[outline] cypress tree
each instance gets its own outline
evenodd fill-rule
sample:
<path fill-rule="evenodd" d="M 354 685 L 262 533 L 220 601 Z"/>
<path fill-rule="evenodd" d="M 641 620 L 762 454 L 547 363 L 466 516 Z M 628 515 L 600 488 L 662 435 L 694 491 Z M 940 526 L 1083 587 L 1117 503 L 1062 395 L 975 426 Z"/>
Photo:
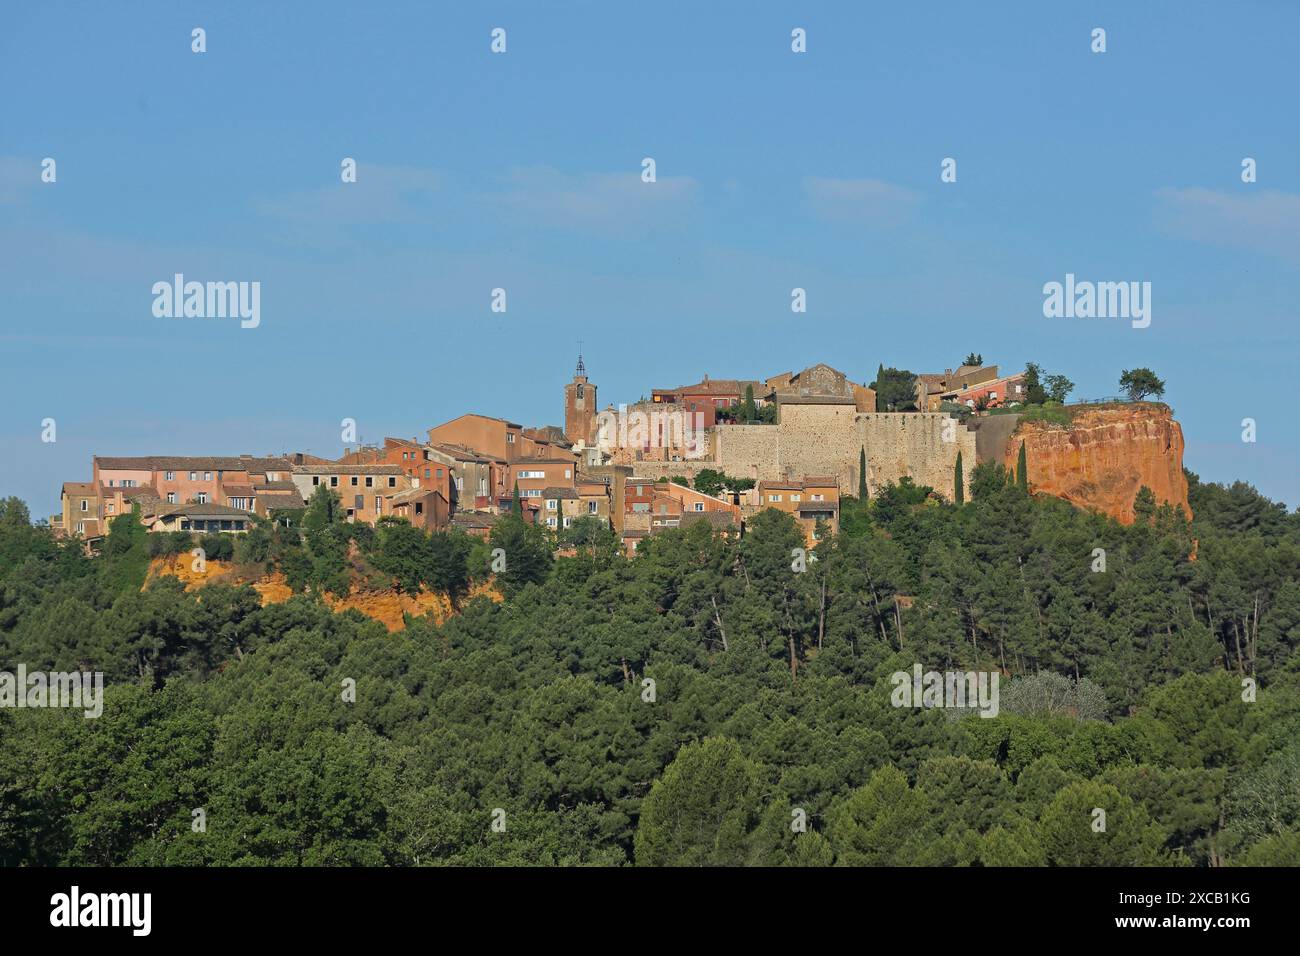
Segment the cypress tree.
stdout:
<path fill-rule="evenodd" d="M 513 494 L 511 509 L 513 515 L 522 516 L 520 495 L 517 480 L 514 485 Z"/>
<path fill-rule="evenodd" d="M 962 454 L 959 450 L 956 460 L 954 482 L 954 500 L 957 505 L 964 505 L 964 478 L 963 469 Z"/>
<path fill-rule="evenodd" d="M 859 472 L 858 497 L 860 502 L 867 502 L 869 495 L 866 474 L 866 468 L 865 447 L 860 448 Z"/>
<path fill-rule="evenodd" d="M 1019 449 L 1017 465 L 1017 480 L 1020 487 L 1027 492 L 1028 490 L 1027 467 L 1026 447 L 1023 439 Z"/>

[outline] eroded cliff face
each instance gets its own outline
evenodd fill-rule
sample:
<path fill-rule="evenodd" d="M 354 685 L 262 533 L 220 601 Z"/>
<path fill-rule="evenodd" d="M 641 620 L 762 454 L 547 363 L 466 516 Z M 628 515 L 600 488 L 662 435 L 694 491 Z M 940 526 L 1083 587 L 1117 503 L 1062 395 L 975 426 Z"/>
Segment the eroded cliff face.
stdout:
<path fill-rule="evenodd" d="M 425 591 L 412 595 L 389 590 L 385 591 L 359 591 L 355 589 L 345 599 L 326 594 L 325 601 L 334 611 L 339 612 L 352 608 L 383 623 L 391 633 L 405 629 L 405 614 L 417 617 L 432 613 L 436 622 L 440 624 L 455 613 L 448 598 L 440 593 Z M 216 560 L 207 561 L 202 571 L 195 570 L 189 553 L 172 558 L 156 558 L 151 561 L 146 587 L 151 579 L 161 576 L 176 576 L 184 583 L 187 591 L 212 583 L 249 584 L 258 592 L 263 606 L 286 601 L 293 595 L 283 576 L 277 572 L 257 580 L 247 581 L 240 578 L 230 563 Z M 495 601 L 503 600 L 500 593 L 490 586 L 478 585 L 472 589 L 468 597 L 486 596 Z"/>
<path fill-rule="evenodd" d="M 1188 488 L 1183 469 L 1184 440 L 1181 429 L 1166 406 L 1146 403 L 1092 407 L 1076 411 L 1069 429 L 1042 422 L 1021 422 L 1006 445 L 1003 463 L 1009 468 L 1015 466 L 1022 440 L 1025 446 L 1030 490 L 1060 497 L 1078 506 L 1100 511 L 1128 525 L 1134 521 L 1133 501 L 1142 485 L 1150 488 L 1158 502 L 1181 506 L 1189 518 Z"/>

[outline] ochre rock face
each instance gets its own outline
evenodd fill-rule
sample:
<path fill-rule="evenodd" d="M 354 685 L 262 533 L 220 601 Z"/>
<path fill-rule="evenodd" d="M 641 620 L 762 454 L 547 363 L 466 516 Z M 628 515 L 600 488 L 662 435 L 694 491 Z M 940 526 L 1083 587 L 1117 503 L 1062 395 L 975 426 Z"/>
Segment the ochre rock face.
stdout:
<path fill-rule="evenodd" d="M 384 624 L 391 633 L 405 629 L 404 613 L 417 617 L 431 613 L 439 625 L 455 613 L 448 598 L 443 594 L 424 590 L 414 595 L 389 591 L 354 591 L 344 598 L 326 594 L 325 601 L 333 611 L 339 612 L 352 608 Z M 206 561 L 203 570 L 196 570 L 190 555 L 186 553 L 172 558 L 153 558 L 145 586 L 155 578 L 166 575 L 178 577 L 190 591 L 210 583 L 249 584 L 258 592 L 263 606 L 289 600 L 293 595 L 282 573 L 276 572 L 256 580 L 242 581 L 231 563 L 217 560 Z M 499 603 L 503 598 L 493 585 L 477 584 L 471 590 L 467 598 L 485 596 Z"/>
<path fill-rule="evenodd" d="M 1157 502 L 1181 506 L 1189 519 L 1188 487 L 1183 468 L 1184 441 L 1181 429 L 1166 406 L 1146 403 L 1079 409 L 1068 429 L 1042 422 L 1021 422 L 1007 444 L 1003 460 L 1008 470 L 1016 465 L 1021 441 L 1025 444 L 1030 490 L 1063 498 L 1077 506 L 1099 511 L 1129 525 L 1134 521 L 1133 501 L 1142 485 L 1151 489 Z"/>

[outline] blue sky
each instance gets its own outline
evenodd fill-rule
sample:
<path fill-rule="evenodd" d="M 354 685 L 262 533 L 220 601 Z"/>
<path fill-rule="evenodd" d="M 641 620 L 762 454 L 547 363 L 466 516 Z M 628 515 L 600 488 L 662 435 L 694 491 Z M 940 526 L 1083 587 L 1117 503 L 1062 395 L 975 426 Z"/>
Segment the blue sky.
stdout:
<path fill-rule="evenodd" d="M 1148 365 L 1163 377 L 1187 439 L 1186 465 L 1207 480 L 1246 480 L 1292 507 L 1300 503 L 1300 431 L 1295 422 L 1300 261 L 1299 5 L 1290 3 L 884 4 L 838 3 L 147 3 L 3 5 L 0 22 L 0 494 L 25 497 L 37 516 L 55 511 L 61 481 L 89 479 L 92 454 L 340 453 L 340 420 L 356 418 L 363 439 L 412 435 L 470 409 L 534 424 L 558 423 L 579 340 L 602 403 L 635 400 L 652 389 L 711 377 L 762 377 L 824 361 L 868 382 L 880 363 L 926 372 L 955 366 L 972 349 L 1010 369 L 1032 360 L 1077 382 L 1077 398 L 1115 394 L 1121 369 Z M 260 281 L 262 323 L 153 317 L 151 286 L 179 271 L 191 279 Z M 1042 286 L 1071 272 L 1083 280 L 1152 282 L 1152 322 L 1044 318 Z M 807 289 L 808 313 L 790 313 L 791 288 Z M 344 156 L 358 160 L 358 183 L 339 181 Z M 957 159 L 957 183 L 940 183 L 942 158 Z M 806 28 L 808 53 L 790 52 L 792 28 Z M 1258 161 L 1258 182 L 1241 183 L 1242 157 Z M 506 29 L 507 53 L 489 52 L 492 28 Z M 1090 52 L 1092 28 L 1107 29 L 1107 53 Z M 489 311 L 494 287 L 507 289 L 508 312 Z M 57 160 L 57 183 L 40 182 L 42 158 Z M 190 52 L 193 27 L 207 30 L 207 53 Z M 655 158 L 658 182 L 640 182 L 642 158 Z M 57 442 L 41 443 L 42 419 L 56 419 Z M 1245 417 L 1257 420 L 1257 443 L 1240 441 Z"/>

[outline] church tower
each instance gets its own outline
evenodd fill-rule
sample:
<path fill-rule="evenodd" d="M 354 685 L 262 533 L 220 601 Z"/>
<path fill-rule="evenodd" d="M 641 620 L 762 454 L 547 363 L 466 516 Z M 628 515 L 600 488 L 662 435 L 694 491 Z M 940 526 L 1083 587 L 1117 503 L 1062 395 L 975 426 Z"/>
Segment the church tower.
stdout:
<path fill-rule="evenodd" d="M 576 444 L 581 442 L 588 446 L 594 445 L 596 441 L 597 405 L 597 387 L 588 380 L 582 356 L 580 354 L 572 382 L 565 386 L 565 406 L 564 431 L 567 439 Z"/>

